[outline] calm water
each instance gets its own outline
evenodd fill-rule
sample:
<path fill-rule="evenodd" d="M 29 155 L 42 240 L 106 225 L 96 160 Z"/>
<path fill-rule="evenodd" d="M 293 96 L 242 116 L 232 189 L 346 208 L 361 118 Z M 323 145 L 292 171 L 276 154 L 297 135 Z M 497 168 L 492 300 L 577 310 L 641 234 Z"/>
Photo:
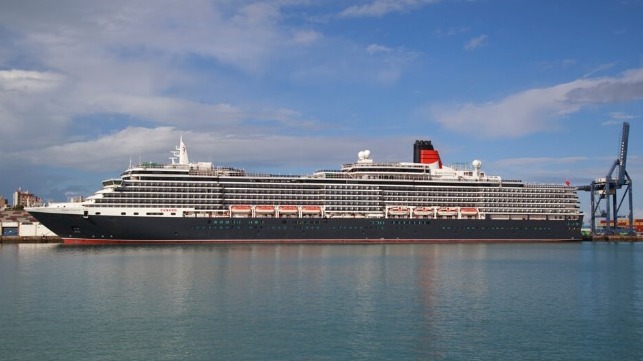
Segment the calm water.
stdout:
<path fill-rule="evenodd" d="M 643 360 L 643 244 L 567 243 L 563 244 L 362 245 L 191 246 L 77 247 L 54 245 L 0 245 L 0 360 L 455 360 Z"/>

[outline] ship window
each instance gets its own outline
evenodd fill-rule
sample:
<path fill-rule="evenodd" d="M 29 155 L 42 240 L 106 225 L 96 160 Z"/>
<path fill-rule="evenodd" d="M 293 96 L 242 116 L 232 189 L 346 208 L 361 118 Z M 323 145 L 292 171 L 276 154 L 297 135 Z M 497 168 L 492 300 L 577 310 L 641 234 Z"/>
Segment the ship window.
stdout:
<path fill-rule="evenodd" d="M 95 215 L 99 215 L 102 213 L 100 212 L 95 212 Z"/>
<path fill-rule="evenodd" d="M 121 212 L 121 215 L 126 215 L 126 212 Z"/>

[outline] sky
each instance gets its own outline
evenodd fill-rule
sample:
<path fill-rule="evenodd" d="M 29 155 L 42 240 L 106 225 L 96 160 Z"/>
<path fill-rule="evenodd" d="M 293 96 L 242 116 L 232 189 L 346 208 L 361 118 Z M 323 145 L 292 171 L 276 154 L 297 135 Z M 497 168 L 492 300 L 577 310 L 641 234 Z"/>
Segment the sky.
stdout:
<path fill-rule="evenodd" d="M 623 122 L 630 124 L 627 170 L 633 181 L 634 215 L 643 219 L 643 214 L 643 116 L 643 0 L 528 1 L 506 0 L 185 0 L 123 0 L 101 1 L 71 0 L 1 0 L 0 5 L 0 194 L 9 200 L 19 187 L 52 202 L 97 192 L 103 179 L 117 177 L 133 162 L 152 161 L 165 163 L 182 135 L 191 160 L 278 174 L 308 174 L 318 169 L 334 169 L 356 160 L 358 151 L 369 149 L 375 161 L 411 161 L 414 140 L 431 139 L 446 165 L 480 159 L 485 173 L 532 183 L 587 185 L 597 177 L 605 177 L 618 156 Z M 589 217 L 589 194 L 580 192 L 581 208 Z"/>

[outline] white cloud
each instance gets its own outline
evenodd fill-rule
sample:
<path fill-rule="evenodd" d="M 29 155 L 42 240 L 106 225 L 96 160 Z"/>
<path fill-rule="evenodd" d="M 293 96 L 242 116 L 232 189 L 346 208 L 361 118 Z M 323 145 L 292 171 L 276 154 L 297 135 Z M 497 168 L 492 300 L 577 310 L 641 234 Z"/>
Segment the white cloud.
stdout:
<path fill-rule="evenodd" d="M 643 68 L 639 68 L 626 71 L 619 77 L 605 77 L 590 79 L 586 82 L 578 82 L 584 86 L 577 86 L 569 91 L 568 98 L 571 102 L 588 104 L 593 103 L 609 103 L 620 102 L 643 99 Z"/>
<path fill-rule="evenodd" d="M 619 125 L 623 124 L 624 121 L 628 121 L 637 118 L 637 116 L 626 114 L 622 112 L 613 112 L 609 114 L 609 119 L 602 122 L 601 124 L 605 126 Z"/>
<path fill-rule="evenodd" d="M 469 40 L 465 45 L 464 48 L 466 50 L 473 50 L 487 45 L 487 40 L 488 36 L 484 34 L 483 34 Z"/>
<path fill-rule="evenodd" d="M 61 132 L 60 125 L 65 123 L 73 113 L 66 101 L 57 101 L 55 97 L 59 94 L 67 94 L 69 87 L 69 81 L 64 75 L 52 72 L 44 72 L 13 69 L 15 70 L 0 71 L 0 119 L 2 126 L 3 139 L 0 143 L 0 152 L 5 149 L 13 149 L 28 146 L 33 142 L 45 139 L 56 139 Z"/>
<path fill-rule="evenodd" d="M 418 52 L 399 47 L 397 48 L 375 43 L 357 47 L 355 43 L 343 41 L 324 41 L 316 44 L 314 63 L 309 63 L 309 58 L 302 62 L 308 66 L 301 66 L 291 72 L 290 76 L 296 81 L 302 83 L 308 83 L 313 82 L 317 85 L 327 85 L 331 83 L 335 86 L 346 83 L 352 87 L 356 84 L 372 84 L 389 86 L 397 83 L 411 65 L 424 55 Z"/>
<path fill-rule="evenodd" d="M 643 99 L 643 68 L 626 71 L 617 77 L 586 78 L 545 88 L 532 89 L 508 96 L 498 101 L 479 104 L 466 103 L 453 106 L 437 105 L 430 107 L 429 112 L 432 119 L 449 129 L 461 132 L 487 137 L 517 137 L 532 133 L 547 131 L 557 126 L 557 121 L 564 116 L 578 111 L 589 105 L 605 103 L 615 103 Z"/>
<path fill-rule="evenodd" d="M 613 112 L 609 114 L 612 119 L 620 120 L 620 121 L 624 120 L 628 120 L 637 118 L 637 116 L 626 114 L 622 112 Z"/>
<path fill-rule="evenodd" d="M 13 69 L 15 70 L 0 71 L 0 91 L 5 92 L 19 92 L 25 94 L 37 93 L 52 90 L 58 87 L 65 79 L 63 75 L 50 72 L 46 72 L 19 70 Z"/>
<path fill-rule="evenodd" d="M 0 70 L 0 117 L 6 139 L 0 142 L 0 150 L 43 146 L 64 142 L 78 118 L 104 113 L 118 114 L 142 121 L 193 129 L 215 126 L 234 132 L 245 119 L 277 121 L 290 127 L 311 126 L 310 119 L 301 119 L 298 112 L 278 104 L 273 109 L 243 97 L 229 97 L 230 85 L 216 80 L 227 77 L 231 69 L 249 74 L 260 72 L 289 46 L 314 43 L 323 37 L 320 33 L 280 25 L 280 7 L 285 2 L 264 2 L 192 1 L 189 6 L 166 0 L 136 2 L 117 0 L 95 4 L 77 0 L 62 0 L 54 5 L 44 1 L 29 1 L 6 4 L 0 12 L 0 22 L 8 31 L 1 36 L 14 36 L 21 41 L 6 41 L 13 47 L 4 49 L 2 55 L 6 62 L 24 63 L 23 58 L 31 59 L 23 69 Z M 227 72 L 212 71 L 210 66 L 201 74 L 202 68 L 185 65 L 193 57 L 220 64 Z M 193 88 L 216 94 L 213 99 L 180 93 L 177 97 L 172 90 Z"/>
<path fill-rule="evenodd" d="M 315 42 L 324 37 L 323 36 L 322 34 L 318 32 L 310 30 L 305 30 L 303 31 L 299 31 L 294 34 L 293 38 L 293 42 L 296 44 L 310 44 Z"/>
<path fill-rule="evenodd" d="M 9 154 L 0 154 L 0 161 L 17 160 L 37 166 L 55 164 L 59 167 L 65 167 L 87 172 L 123 171 L 130 159 L 136 164 L 139 160 L 148 161 L 167 162 L 170 152 L 177 143 L 180 134 L 187 145 L 191 161 L 212 161 L 218 165 L 247 166 L 250 171 L 272 169 L 277 172 L 295 168 L 305 168 L 304 172 L 312 172 L 311 166 L 337 168 L 343 163 L 354 160 L 361 146 L 377 144 L 390 144 L 373 138 L 366 139 L 337 137 L 284 135 L 272 134 L 251 134 L 245 133 L 231 134 L 214 130 L 200 131 L 183 131 L 174 127 L 165 126 L 155 128 L 129 127 L 113 133 L 90 139 L 53 145 L 38 149 L 28 149 Z M 375 153 L 380 157 L 391 152 L 383 150 Z"/>
<path fill-rule="evenodd" d="M 572 67 L 576 65 L 577 65 L 578 61 L 575 59 L 568 58 L 566 59 L 551 61 L 543 61 L 538 63 L 539 66 L 543 69 L 563 69 Z"/>
<path fill-rule="evenodd" d="M 373 57 L 380 57 L 384 62 L 383 66 L 380 66 L 377 70 L 374 78 L 381 84 L 385 84 L 387 85 L 396 83 L 402 75 L 404 68 L 410 63 L 422 55 L 418 53 L 399 48 L 395 49 L 378 44 L 371 44 L 366 49 L 366 53 Z"/>
<path fill-rule="evenodd" d="M 141 55 L 147 54 L 158 61 L 168 56 L 177 56 L 187 54 L 197 54 L 214 58 L 223 64 L 231 65 L 245 71 L 255 72 L 261 70 L 265 61 L 275 54 L 276 49 L 286 43 L 289 35 L 278 26 L 280 3 L 237 3 L 233 5 L 226 1 L 213 2 L 202 0 L 191 1 L 189 5 L 168 0 L 130 2 L 119 0 L 104 2 L 100 4 L 74 0 L 64 0 L 55 4 L 30 1 L 3 6 L 0 22 L 9 29 L 24 34 L 24 39 L 31 50 L 40 54 L 46 65 L 58 69 L 70 70 L 69 63 L 117 53 L 126 57 L 130 54 Z"/>
<path fill-rule="evenodd" d="M 301 118 L 297 111 L 278 104 L 273 109 L 244 94 L 247 85 L 239 78 L 257 80 L 268 67 L 278 64 L 286 68 L 280 60 L 296 61 L 300 69 L 289 69 L 291 79 L 298 80 L 297 75 L 312 73 L 326 67 L 323 78 L 350 78 L 390 84 L 395 82 L 415 55 L 411 52 L 374 44 L 366 52 L 349 41 L 325 38 L 321 32 L 283 24 L 283 9 L 299 2 L 295 1 L 262 2 L 215 0 L 194 0 L 189 6 L 169 0 L 139 1 L 116 0 L 94 4 L 79 0 L 62 0 L 54 4 L 44 1 L 11 2 L 0 11 L 0 22 L 9 32 L 2 34 L 21 40 L 8 42 L 12 47 L 2 51 L 3 60 L 19 64 L 23 58 L 30 58 L 29 64 L 20 69 L 1 71 L 0 76 L 0 108 L 4 134 L 11 137 L 0 146 L 20 146 L 18 139 L 30 137 L 32 145 L 58 143 L 78 117 L 104 113 L 116 113 L 155 125 L 164 124 L 180 127 L 200 127 L 210 124 L 232 127 L 247 119 L 259 121 L 273 120 L 290 127 L 315 125 L 313 120 Z M 197 93 L 206 89 L 206 97 Z"/>
<path fill-rule="evenodd" d="M 339 15 L 343 17 L 380 17 L 393 12 L 401 12 L 408 11 L 430 4 L 439 2 L 439 0 L 375 0 L 369 3 L 361 5 L 353 5 L 343 10 Z"/>
<path fill-rule="evenodd" d="M 454 36 L 465 33 L 469 31 L 469 27 L 451 27 L 445 30 L 441 28 L 439 28 L 434 31 L 435 35 L 440 36 Z"/>
<path fill-rule="evenodd" d="M 81 171 L 102 171 L 113 168 L 119 165 L 123 168 L 127 165 L 126 161 L 134 156 L 136 162 L 138 156 L 155 152 L 168 154 L 162 147 L 168 147 L 176 143 L 176 135 L 180 133 L 171 127 L 148 128 L 134 127 L 129 127 L 120 131 L 91 140 L 61 143 L 38 149 L 27 149 L 10 155 L 14 160 L 19 159 L 35 165 L 47 165 L 54 164 L 59 167 L 75 168 Z"/>
<path fill-rule="evenodd" d="M 376 44 L 372 44 L 367 47 L 367 53 L 373 55 L 371 54 L 382 53 L 387 53 L 391 52 L 391 49 L 387 47 L 380 45 Z"/>

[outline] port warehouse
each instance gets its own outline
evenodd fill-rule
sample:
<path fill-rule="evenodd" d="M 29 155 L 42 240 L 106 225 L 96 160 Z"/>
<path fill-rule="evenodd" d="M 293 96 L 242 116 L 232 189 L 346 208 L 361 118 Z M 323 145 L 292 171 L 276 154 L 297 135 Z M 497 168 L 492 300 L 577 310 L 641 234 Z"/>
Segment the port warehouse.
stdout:
<path fill-rule="evenodd" d="M 5 210 L 0 212 L 0 236 L 7 237 L 17 236 L 24 237 L 43 237 L 41 236 L 50 237 L 55 236 L 56 235 L 40 223 L 37 220 L 24 210 Z"/>

